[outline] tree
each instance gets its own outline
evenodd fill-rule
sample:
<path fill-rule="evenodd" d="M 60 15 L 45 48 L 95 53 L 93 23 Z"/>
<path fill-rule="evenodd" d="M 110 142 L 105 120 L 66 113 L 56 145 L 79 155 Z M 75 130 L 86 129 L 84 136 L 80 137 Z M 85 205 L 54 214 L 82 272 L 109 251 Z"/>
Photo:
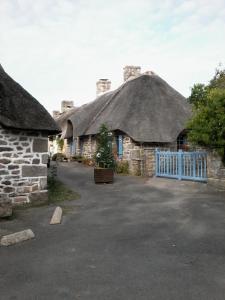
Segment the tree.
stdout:
<path fill-rule="evenodd" d="M 216 70 L 216 72 L 213 78 L 207 86 L 202 85 L 198 84 L 193 87 L 191 96 L 189 98 L 190 102 L 193 103 L 193 115 L 192 119 L 188 123 L 188 130 L 189 128 L 188 138 L 191 143 L 200 145 L 210 147 L 216 150 L 222 157 L 225 162 L 225 70 L 220 71 Z"/>
<path fill-rule="evenodd" d="M 113 155 L 112 150 L 112 134 L 109 130 L 107 126 L 104 124 L 103 123 L 100 127 L 100 129 L 97 138 L 97 147 L 96 152 L 94 156 L 96 164 L 98 167 L 107 168 L 114 168 L 115 164 Z"/>
<path fill-rule="evenodd" d="M 220 70 L 220 69 L 217 68 L 215 72 L 215 75 L 214 76 L 210 81 L 208 86 L 210 89 L 214 88 L 218 88 L 225 89 L 225 69 Z"/>
<path fill-rule="evenodd" d="M 190 103 L 194 105 L 196 108 L 200 105 L 205 104 L 207 96 L 207 87 L 203 84 L 198 83 L 193 86 L 191 90 L 191 95 L 188 99 Z"/>

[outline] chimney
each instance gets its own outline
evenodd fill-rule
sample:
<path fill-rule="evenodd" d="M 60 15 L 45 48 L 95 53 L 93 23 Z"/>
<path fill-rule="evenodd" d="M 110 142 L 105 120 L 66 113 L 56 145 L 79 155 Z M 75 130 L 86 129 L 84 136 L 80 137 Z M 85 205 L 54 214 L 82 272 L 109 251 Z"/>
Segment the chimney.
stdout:
<path fill-rule="evenodd" d="M 54 120 L 56 118 L 61 114 L 60 111 L 53 111 L 53 113 L 52 113 Z"/>
<path fill-rule="evenodd" d="M 96 95 L 99 96 L 104 93 L 109 91 L 111 88 L 111 81 L 107 79 L 99 79 L 96 84 L 97 89 L 96 91 Z"/>
<path fill-rule="evenodd" d="M 141 75 L 141 67 L 139 66 L 125 66 L 123 70 L 124 70 L 124 82 L 130 79 L 132 79 L 140 75 Z"/>
<path fill-rule="evenodd" d="M 63 100 L 61 103 L 61 113 L 62 113 L 69 110 L 74 107 L 74 103 L 73 101 Z"/>
<path fill-rule="evenodd" d="M 150 75 L 154 75 L 156 74 L 152 71 L 146 71 L 142 74 L 148 75 L 152 76 Z"/>

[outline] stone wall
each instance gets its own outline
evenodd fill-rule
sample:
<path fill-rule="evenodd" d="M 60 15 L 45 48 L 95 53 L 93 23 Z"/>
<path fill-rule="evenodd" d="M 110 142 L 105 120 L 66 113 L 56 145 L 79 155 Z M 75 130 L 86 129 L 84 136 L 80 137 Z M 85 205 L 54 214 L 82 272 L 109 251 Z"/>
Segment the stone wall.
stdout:
<path fill-rule="evenodd" d="M 92 159 L 94 154 L 96 150 L 96 141 L 95 137 L 94 137 L 90 135 L 90 136 L 83 137 L 81 141 L 80 139 L 80 147 L 82 150 L 82 152 L 80 152 L 81 155 L 86 158 Z"/>
<path fill-rule="evenodd" d="M 48 155 L 47 151 L 48 147 L 48 140 L 47 135 L 36 132 L 21 131 L 4 129 L 0 127 L 0 194 L 6 195 L 11 200 L 13 204 L 26 203 L 36 201 L 43 201 L 47 200 L 47 165 Z"/>
<path fill-rule="evenodd" d="M 141 149 L 140 144 L 133 141 L 129 136 L 125 135 L 123 135 L 123 160 L 128 161 L 129 165 L 129 173 L 135 175 L 141 175 L 142 159 L 142 153 Z"/>
<path fill-rule="evenodd" d="M 215 186 L 216 187 L 221 188 L 225 190 L 225 167 L 220 156 L 213 150 L 206 150 L 207 152 L 207 171 L 208 181 L 209 185 Z"/>
<path fill-rule="evenodd" d="M 132 140 L 132 138 L 124 134 L 123 137 L 123 157 L 119 160 L 128 161 L 129 165 L 129 173 L 135 175 L 154 176 L 155 172 L 155 151 L 157 148 L 165 151 L 167 150 L 176 151 L 176 146 L 177 148 L 176 142 L 169 144 L 141 144 Z M 76 153 L 77 155 L 81 155 L 86 158 L 92 159 L 94 154 L 96 150 L 96 140 L 94 136 L 89 136 L 81 138 L 77 144 Z M 112 149 L 116 149 L 116 142 L 114 138 Z"/>
<path fill-rule="evenodd" d="M 172 151 L 176 151 L 177 147 L 176 142 L 168 144 L 145 143 L 142 144 L 134 141 L 129 136 L 125 135 L 124 134 L 123 145 L 123 159 L 128 161 L 129 163 L 129 170 L 131 174 L 135 175 L 150 176 L 150 177 L 155 175 L 155 153 L 156 149 L 162 150 L 165 151 L 169 150 Z"/>
<path fill-rule="evenodd" d="M 177 142 L 169 143 L 160 144 L 154 143 L 145 143 L 141 144 L 132 140 L 132 138 L 124 134 L 123 137 L 123 156 L 121 160 L 128 161 L 129 165 L 129 170 L 130 174 L 137 175 L 149 176 L 151 177 L 155 175 L 155 153 L 156 149 L 164 151 L 177 151 Z M 221 158 L 213 151 L 203 148 L 190 148 L 191 151 L 207 151 L 207 159 L 208 181 L 209 184 L 220 187 L 225 189 L 225 167 L 222 163 Z M 96 140 L 94 136 L 82 137 L 81 141 L 78 137 L 78 139 L 76 151 L 76 155 L 81 154 L 83 157 L 92 159 L 96 149 Z M 117 148 L 116 147 L 116 143 L 114 139 L 113 145 L 113 149 Z M 82 154 L 80 149 L 82 148 Z"/>

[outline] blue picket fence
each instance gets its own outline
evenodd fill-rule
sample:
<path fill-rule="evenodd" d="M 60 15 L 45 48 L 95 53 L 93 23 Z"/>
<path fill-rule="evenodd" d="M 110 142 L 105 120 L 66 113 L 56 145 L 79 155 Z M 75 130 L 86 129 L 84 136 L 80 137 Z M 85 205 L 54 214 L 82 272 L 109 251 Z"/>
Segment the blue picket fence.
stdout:
<path fill-rule="evenodd" d="M 163 151 L 156 150 L 156 176 L 160 177 L 164 177 L 175 178 L 180 180 L 184 179 L 198 181 L 207 181 L 207 154 L 204 152 L 183 152 L 181 149 L 177 152 Z"/>

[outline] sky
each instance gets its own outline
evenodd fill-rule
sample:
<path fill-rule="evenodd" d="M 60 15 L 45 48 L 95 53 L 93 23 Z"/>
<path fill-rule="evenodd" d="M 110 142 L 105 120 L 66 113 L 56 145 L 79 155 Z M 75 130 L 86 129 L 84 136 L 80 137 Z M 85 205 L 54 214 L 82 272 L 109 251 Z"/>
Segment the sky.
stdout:
<path fill-rule="evenodd" d="M 165 80 L 173 87 L 186 97 L 190 95 L 191 88 L 195 82 L 207 83 L 213 76 L 216 68 L 219 64 L 225 67 L 225 0 L 111 0 L 0 0 L 0 63 L 8 74 L 18 82 L 38 100 L 51 113 L 54 109 L 59 111 L 61 100 L 73 100 L 76 107 L 96 99 L 96 81 L 100 78 L 107 78 L 111 80 L 113 90 L 123 83 L 123 66 L 128 65 L 141 66 L 143 72 L 149 70 L 153 71 Z"/>

